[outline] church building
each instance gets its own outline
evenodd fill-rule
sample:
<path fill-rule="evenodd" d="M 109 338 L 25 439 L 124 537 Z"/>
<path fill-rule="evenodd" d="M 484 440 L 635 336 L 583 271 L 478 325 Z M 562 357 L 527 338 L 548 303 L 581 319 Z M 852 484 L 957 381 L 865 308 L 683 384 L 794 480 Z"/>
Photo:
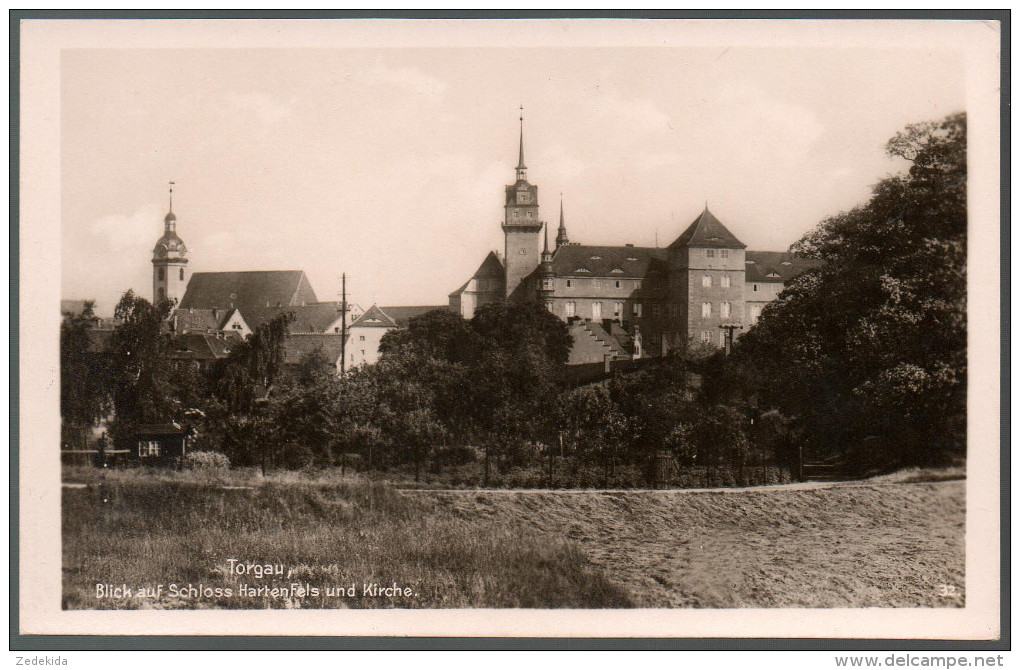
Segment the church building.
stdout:
<path fill-rule="evenodd" d="M 795 257 L 792 253 L 750 251 L 706 206 L 679 237 L 665 248 L 585 245 L 569 241 L 561 198 L 555 245 L 550 249 L 548 226 L 540 217 L 538 187 L 528 181 L 524 153 L 522 118 L 518 163 L 513 184 L 507 186 L 502 227 L 505 242 L 503 259 L 491 251 L 473 276 L 449 296 L 450 308 L 470 320 L 479 306 L 498 300 L 541 301 L 549 311 L 569 323 L 575 342 L 569 363 L 601 362 L 604 357 L 625 358 L 663 355 L 675 347 L 700 343 L 719 348 L 754 324 L 766 304 L 777 298 L 786 282 L 812 266 L 812 262 Z"/>

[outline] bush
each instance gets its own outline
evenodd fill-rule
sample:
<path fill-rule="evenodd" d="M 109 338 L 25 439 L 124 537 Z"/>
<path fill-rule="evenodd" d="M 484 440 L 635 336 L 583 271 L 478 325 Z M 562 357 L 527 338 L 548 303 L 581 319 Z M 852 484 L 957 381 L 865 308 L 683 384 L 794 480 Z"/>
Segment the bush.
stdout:
<path fill-rule="evenodd" d="M 219 452 L 209 451 L 191 451 L 186 454 L 184 460 L 183 464 L 186 469 L 197 470 L 203 470 L 226 469 L 230 467 L 230 459 L 224 454 Z"/>

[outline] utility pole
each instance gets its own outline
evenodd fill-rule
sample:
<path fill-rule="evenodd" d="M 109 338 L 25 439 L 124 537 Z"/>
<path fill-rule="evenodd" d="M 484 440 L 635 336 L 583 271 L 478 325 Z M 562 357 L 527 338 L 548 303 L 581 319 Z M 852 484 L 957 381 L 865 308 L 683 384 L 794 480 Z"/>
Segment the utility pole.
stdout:
<path fill-rule="evenodd" d="M 344 272 L 342 275 L 341 300 L 338 309 L 341 315 L 341 375 L 345 374 L 346 366 L 346 343 L 347 331 L 346 316 L 348 309 L 346 297 L 346 275 Z"/>
<path fill-rule="evenodd" d="M 726 331 L 725 344 L 725 356 L 729 356 L 731 351 L 734 335 L 734 330 L 743 328 L 743 326 L 738 324 L 723 324 L 718 327 Z"/>

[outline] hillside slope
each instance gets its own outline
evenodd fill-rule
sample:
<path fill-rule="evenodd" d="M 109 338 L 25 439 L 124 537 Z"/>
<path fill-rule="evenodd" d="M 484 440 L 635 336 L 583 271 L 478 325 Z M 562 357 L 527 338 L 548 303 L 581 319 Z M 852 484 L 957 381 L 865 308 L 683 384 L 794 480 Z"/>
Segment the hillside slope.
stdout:
<path fill-rule="evenodd" d="M 964 603 L 964 563 L 965 481 L 930 483 L 890 483 L 809 489 L 783 488 L 715 492 L 652 491 L 620 492 L 429 492 L 439 505 L 467 521 L 496 522 L 575 541 L 592 563 L 599 566 L 642 607 L 962 607 Z"/>

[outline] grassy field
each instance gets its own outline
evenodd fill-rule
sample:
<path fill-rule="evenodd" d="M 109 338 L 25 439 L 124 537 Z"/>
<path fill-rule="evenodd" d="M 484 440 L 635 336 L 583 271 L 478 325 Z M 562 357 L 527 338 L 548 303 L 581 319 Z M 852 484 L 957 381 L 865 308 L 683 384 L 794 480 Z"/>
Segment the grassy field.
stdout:
<path fill-rule="evenodd" d="M 293 475 L 251 484 L 251 488 L 224 488 L 193 474 L 129 472 L 84 472 L 68 478 L 88 486 L 63 489 L 63 608 L 68 609 L 202 608 L 487 607 L 627 607 L 634 603 L 583 556 L 576 544 L 505 525 L 478 524 L 447 513 L 431 501 L 414 499 L 386 486 L 358 480 L 306 481 Z M 231 573 L 230 559 L 281 568 L 283 576 Z M 96 583 L 131 589 L 130 597 L 98 598 Z M 399 592 L 365 591 L 365 584 L 392 589 L 395 582 Z M 231 476 L 230 486 L 245 485 Z"/>
<path fill-rule="evenodd" d="M 102 472 L 88 469 L 65 472 L 65 479 L 85 486 L 63 490 L 64 608 L 605 607 L 948 607 L 964 605 L 964 481 L 906 483 L 893 479 L 849 487 L 783 487 L 698 493 L 677 491 L 517 491 L 399 492 L 388 486 L 352 478 L 283 474 L 262 480 L 251 473 L 206 474 L 133 471 Z M 284 575 L 257 576 L 230 572 L 229 559 L 281 567 Z M 131 597 L 97 598 L 96 583 L 128 587 Z M 396 582 L 399 593 L 364 593 L 366 583 L 390 588 Z M 942 598 L 943 584 L 956 594 Z"/>

